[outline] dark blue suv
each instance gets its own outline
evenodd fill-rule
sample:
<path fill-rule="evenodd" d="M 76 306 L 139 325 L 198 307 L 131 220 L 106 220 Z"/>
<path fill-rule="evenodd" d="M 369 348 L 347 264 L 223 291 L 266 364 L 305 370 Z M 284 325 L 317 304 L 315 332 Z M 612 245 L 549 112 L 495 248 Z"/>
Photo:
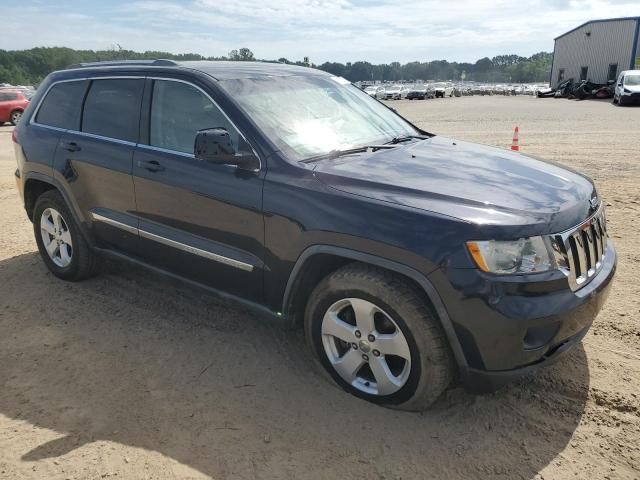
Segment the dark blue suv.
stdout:
<path fill-rule="evenodd" d="M 281 323 L 304 327 L 309 349 L 322 367 L 342 388 L 366 400 L 408 410 L 419 410 L 433 403 L 456 376 L 472 390 L 488 390 L 555 360 L 581 340 L 601 308 L 615 271 L 616 253 L 607 233 L 604 206 L 592 182 L 577 172 L 521 154 L 436 136 L 415 126 L 345 80 L 317 70 L 279 64 L 232 62 L 176 62 L 160 60 L 76 65 L 47 76 L 13 134 L 18 167 L 15 177 L 45 265 L 59 278 L 76 281 L 94 274 L 99 256 L 123 258 L 185 280 L 245 304 Z"/>

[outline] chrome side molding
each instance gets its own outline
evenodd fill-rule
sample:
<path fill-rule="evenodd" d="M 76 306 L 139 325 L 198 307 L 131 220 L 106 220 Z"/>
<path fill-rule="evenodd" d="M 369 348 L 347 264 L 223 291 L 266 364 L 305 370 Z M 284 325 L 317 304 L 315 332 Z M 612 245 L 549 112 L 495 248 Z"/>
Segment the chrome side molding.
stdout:
<path fill-rule="evenodd" d="M 91 217 L 93 221 L 98 221 L 123 230 L 134 235 L 138 235 L 143 238 L 151 240 L 170 247 L 214 261 L 239 269 L 250 272 L 254 270 L 254 265 L 250 264 L 231 258 L 209 251 L 180 242 L 134 227 L 105 216 L 91 211 Z"/>

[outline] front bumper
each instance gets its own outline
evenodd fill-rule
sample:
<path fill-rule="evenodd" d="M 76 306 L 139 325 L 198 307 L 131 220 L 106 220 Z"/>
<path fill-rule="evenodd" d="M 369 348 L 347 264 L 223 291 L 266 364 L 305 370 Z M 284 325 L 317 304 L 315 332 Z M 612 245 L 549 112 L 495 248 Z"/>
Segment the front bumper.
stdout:
<path fill-rule="evenodd" d="M 601 270 L 587 285 L 576 291 L 571 291 L 562 273 L 537 274 L 534 282 L 525 277 L 513 278 L 510 282 L 499 281 L 475 269 L 458 269 L 449 271 L 446 283 L 435 274 L 432 278 L 446 306 L 464 357 L 464 362 L 459 365 L 462 382 L 469 390 L 479 392 L 493 390 L 514 379 L 557 361 L 583 338 L 606 301 L 616 269 L 616 254 L 613 242 L 609 241 Z"/>
<path fill-rule="evenodd" d="M 640 104 L 640 92 L 635 92 L 631 93 L 624 93 L 619 97 L 626 103 Z"/>

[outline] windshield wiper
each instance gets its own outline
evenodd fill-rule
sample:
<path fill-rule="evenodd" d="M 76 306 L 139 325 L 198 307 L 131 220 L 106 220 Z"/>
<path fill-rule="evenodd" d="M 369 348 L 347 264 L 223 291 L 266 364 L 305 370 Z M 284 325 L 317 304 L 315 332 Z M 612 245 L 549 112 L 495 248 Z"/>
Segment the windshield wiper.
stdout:
<path fill-rule="evenodd" d="M 419 140 L 424 140 L 430 138 L 429 136 L 425 135 L 407 135 L 405 136 L 398 136 L 393 138 L 388 142 L 385 143 L 385 145 L 393 145 L 414 139 Z"/>
<path fill-rule="evenodd" d="M 395 148 L 397 145 L 388 143 L 387 144 L 377 145 L 368 145 L 349 149 L 339 150 L 340 149 L 333 150 L 325 154 L 318 155 L 306 158 L 307 159 L 300 160 L 300 163 L 310 163 L 321 160 L 338 158 L 339 157 L 357 153 L 374 152 L 378 150 L 383 149 Z"/>

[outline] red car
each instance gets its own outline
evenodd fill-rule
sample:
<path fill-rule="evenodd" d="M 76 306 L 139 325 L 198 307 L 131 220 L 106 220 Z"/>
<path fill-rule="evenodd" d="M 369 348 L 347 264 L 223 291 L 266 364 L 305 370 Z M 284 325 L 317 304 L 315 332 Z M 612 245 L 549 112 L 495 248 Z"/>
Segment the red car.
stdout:
<path fill-rule="evenodd" d="M 0 125 L 5 122 L 11 122 L 14 126 L 18 123 L 24 111 L 28 105 L 29 101 L 23 92 L 15 90 L 0 90 Z"/>

